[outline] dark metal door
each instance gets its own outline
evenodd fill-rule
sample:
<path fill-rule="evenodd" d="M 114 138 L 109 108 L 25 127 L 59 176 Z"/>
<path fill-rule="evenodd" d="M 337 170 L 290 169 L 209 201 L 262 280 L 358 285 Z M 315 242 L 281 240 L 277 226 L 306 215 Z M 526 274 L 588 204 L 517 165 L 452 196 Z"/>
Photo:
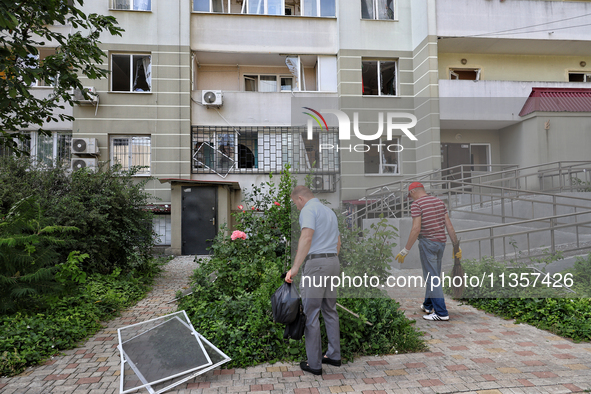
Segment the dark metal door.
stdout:
<path fill-rule="evenodd" d="M 217 188 L 211 187 L 184 186 L 182 189 L 182 255 L 196 255 L 209 254 L 207 248 L 211 246 L 213 239 L 217 232 Z"/>
<path fill-rule="evenodd" d="M 463 178 L 467 178 L 471 176 L 471 172 L 469 171 L 471 162 L 470 153 L 470 144 L 452 143 L 441 143 L 442 165 L 442 170 L 443 179 L 450 180 L 459 180 Z M 451 187 L 457 187 L 461 184 L 453 183 L 452 182 Z M 460 165 L 464 165 L 463 167 L 451 168 Z"/>

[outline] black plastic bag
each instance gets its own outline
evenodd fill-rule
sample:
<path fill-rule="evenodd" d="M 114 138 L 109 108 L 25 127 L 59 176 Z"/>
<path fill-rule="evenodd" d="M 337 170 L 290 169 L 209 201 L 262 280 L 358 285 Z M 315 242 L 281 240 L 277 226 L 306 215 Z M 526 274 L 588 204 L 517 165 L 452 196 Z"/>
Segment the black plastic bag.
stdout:
<path fill-rule="evenodd" d="M 300 298 L 299 294 L 295 288 L 293 290 L 290 283 L 284 282 L 275 292 L 271 298 L 273 318 L 276 323 L 289 324 L 296 320 L 300 306 Z"/>
<path fill-rule="evenodd" d="M 299 340 L 303 337 L 305 329 L 306 321 L 306 316 L 300 307 L 299 311 L 297 315 L 296 320 L 286 326 L 284 332 L 284 336 L 283 334 L 284 339 L 288 339 Z"/>

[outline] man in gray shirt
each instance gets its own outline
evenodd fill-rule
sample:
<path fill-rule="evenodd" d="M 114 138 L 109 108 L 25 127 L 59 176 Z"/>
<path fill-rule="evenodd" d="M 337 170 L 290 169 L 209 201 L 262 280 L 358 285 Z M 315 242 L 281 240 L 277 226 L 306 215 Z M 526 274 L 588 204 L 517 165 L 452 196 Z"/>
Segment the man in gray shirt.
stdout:
<path fill-rule="evenodd" d="M 286 274 L 285 281 L 292 284 L 292 278 L 296 276 L 301 266 L 305 262 L 300 286 L 304 313 L 306 317 L 305 338 L 306 351 L 308 360 L 300 363 L 301 369 L 316 375 L 322 375 L 322 362 L 336 366 L 341 366 L 339 317 L 336 308 L 336 289 L 332 289 L 326 285 L 331 282 L 322 280 L 327 276 L 338 276 L 340 272 L 340 266 L 338 256 L 341 244 L 337 218 L 334 212 L 319 201 L 307 187 L 299 185 L 294 188 L 291 197 L 300 212 L 299 221 L 301 229 L 297 253 L 292 267 Z M 322 356 L 322 349 L 319 316 L 321 310 L 324 319 L 328 340 L 328 351 Z"/>

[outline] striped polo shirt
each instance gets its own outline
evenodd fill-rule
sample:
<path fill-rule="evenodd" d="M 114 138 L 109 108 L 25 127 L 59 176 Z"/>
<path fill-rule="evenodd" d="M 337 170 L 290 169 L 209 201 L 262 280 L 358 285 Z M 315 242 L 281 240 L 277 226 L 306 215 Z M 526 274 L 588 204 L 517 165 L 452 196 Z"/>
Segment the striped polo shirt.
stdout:
<path fill-rule="evenodd" d="M 411 215 L 413 218 L 421 216 L 421 228 L 420 235 L 432 241 L 446 242 L 445 223 L 445 214 L 447 213 L 447 209 L 444 203 L 439 199 L 433 196 L 428 195 L 415 200 L 411 206 Z"/>

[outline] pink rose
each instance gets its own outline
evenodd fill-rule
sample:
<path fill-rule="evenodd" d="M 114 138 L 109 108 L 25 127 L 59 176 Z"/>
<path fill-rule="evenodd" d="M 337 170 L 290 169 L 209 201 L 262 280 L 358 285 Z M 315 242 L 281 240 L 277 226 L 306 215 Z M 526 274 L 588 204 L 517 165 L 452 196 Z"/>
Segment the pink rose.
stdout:
<path fill-rule="evenodd" d="M 252 208 L 251 206 L 251 210 L 255 210 L 255 209 L 254 205 Z"/>
<path fill-rule="evenodd" d="M 280 206 L 280 203 L 278 202 L 274 202 L 275 205 Z"/>
<path fill-rule="evenodd" d="M 247 237 L 245 233 L 241 231 L 237 230 L 236 230 L 232 232 L 231 238 L 232 240 L 241 239 L 246 239 Z"/>
<path fill-rule="evenodd" d="M 243 210 L 243 206 L 242 205 L 238 205 L 238 209 L 241 210 Z"/>

